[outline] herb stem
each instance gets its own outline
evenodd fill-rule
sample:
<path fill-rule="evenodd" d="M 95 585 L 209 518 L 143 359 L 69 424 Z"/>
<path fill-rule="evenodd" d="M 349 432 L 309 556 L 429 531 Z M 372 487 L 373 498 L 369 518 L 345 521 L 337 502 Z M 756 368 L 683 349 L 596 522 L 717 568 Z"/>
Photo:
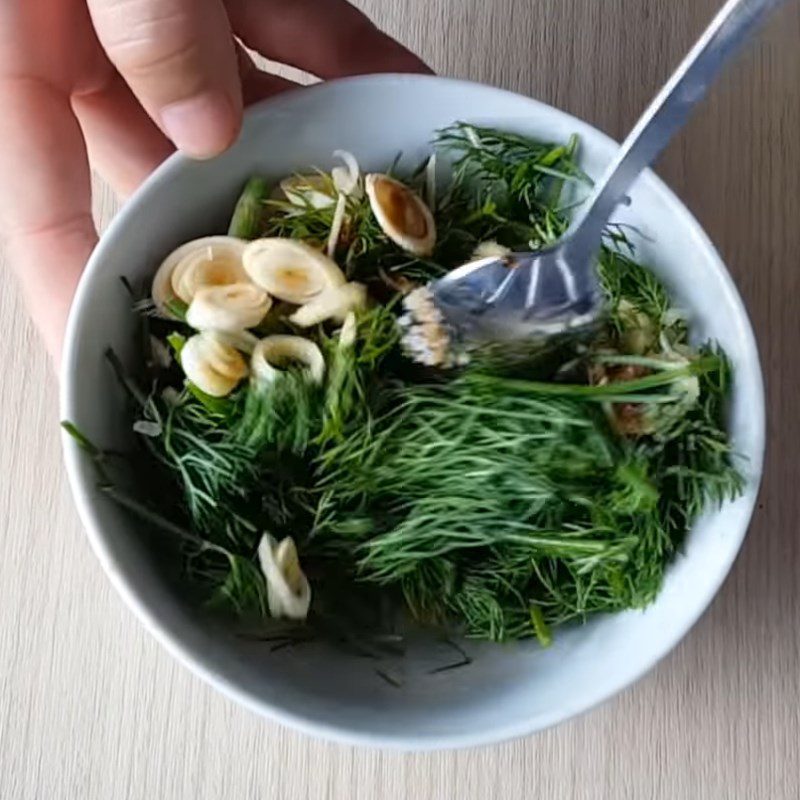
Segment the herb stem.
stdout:
<path fill-rule="evenodd" d="M 637 396 L 652 389 L 671 384 L 684 378 L 702 376 L 719 370 L 721 366 L 720 358 L 712 355 L 699 358 L 681 367 L 664 369 L 660 372 L 635 379 L 599 385 L 536 382 L 510 378 L 499 378 L 482 374 L 471 375 L 466 379 L 479 385 L 487 384 L 513 391 L 549 396 L 558 396 L 583 400 L 605 402 L 617 397 L 625 397 L 627 402 L 647 402 L 650 395 Z"/>

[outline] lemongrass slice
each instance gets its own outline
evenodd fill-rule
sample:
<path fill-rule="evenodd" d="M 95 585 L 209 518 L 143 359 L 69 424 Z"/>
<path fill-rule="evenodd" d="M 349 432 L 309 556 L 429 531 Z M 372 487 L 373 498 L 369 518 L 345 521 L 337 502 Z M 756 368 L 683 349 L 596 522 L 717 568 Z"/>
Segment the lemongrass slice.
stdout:
<path fill-rule="evenodd" d="M 287 200 L 293 205 L 303 208 L 323 209 L 332 206 L 336 201 L 336 189 L 330 178 L 323 174 L 315 174 L 311 175 L 296 175 L 286 178 L 279 183 L 280 189 Z"/>
<path fill-rule="evenodd" d="M 347 151 L 337 150 L 332 154 L 343 161 L 346 165 L 334 167 L 331 172 L 333 183 L 338 193 L 338 198 L 327 243 L 326 251 L 330 259 L 334 257 L 346 216 L 348 197 L 359 197 L 363 195 L 360 183 L 361 173 L 358 163 L 354 155 Z"/>
<path fill-rule="evenodd" d="M 263 238 L 250 243 L 244 250 L 243 261 L 244 267 L 251 280 L 264 289 L 272 296 L 293 304 L 302 305 L 329 288 L 345 283 L 345 276 L 334 261 L 304 242 L 281 238 Z"/>
<path fill-rule="evenodd" d="M 475 260 L 494 257 L 501 258 L 511 254 L 511 249 L 505 246 L 500 244 L 494 240 L 486 240 L 479 243 L 475 248 L 471 257 Z"/>
<path fill-rule="evenodd" d="M 259 340 L 257 336 L 249 331 L 243 330 L 237 331 L 214 331 L 215 337 L 220 342 L 246 354 L 252 354 Z"/>
<path fill-rule="evenodd" d="M 307 617 L 311 602 L 311 587 L 301 567 L 295 543 L 291 537 L 286 537 L 279 542 L 269 534 L 264 534 L 258 546 L 258 556 L 261 569 L 266 581 L 269 613 L 274 618 L 285 618 L 303 621 Z"/>
<path fill-rule="evenodd" d="M 338 192 L 347 196 L 356 196 L 358 193 L 361 171 L 358 162 L 353 154 L 347 151 L 337 150 L 333 152 L 333 156 L 340 159 L 344 162 L 344 166 L 336 166 L 331 171 L 331 176 L 335 187 Z"/>
<path fill-rule="evenodd" d="M 174 318 L 166 306 L 171 300 L 179 299 L 189 305 L 196 291 L 200 286 L 219 285 L 248 281 L 241 262 L 245 241 L 229 236 L 212 236 L 191 241 L 174 250 L 161 264 L 154 278 L 152 286 L 152 298 L 160 314 L 168 318 Z"/>
<path fill-rule="evenodd" d="M 252 240 L 260 234 L 265 212 L 265 201 L 269 194 L 269 185 L 266 179 L 260 176 L 252 176 L 245 185 L 235 207 L 228 229 L 228 235 L 247 240 Z"/>
<path fill-rule="evenodd" d="M 287 335 L 272 335 L 260 340 L 254 349 L 251 360 L 251 367 L 253 378 L 260 383 L 271 383 L 284 371 L 294 364 L 300 364 L 314 383 L 321 383 L 324 377 L 325 362 L 319 347 L 310 340 L 299 336 Z"/>
<path fill-rule="evenodd" d="M 244 359 L 237 349 L 224 342 L 213 331 L 206 331 L 195 335 L 188 339 L 182 349 L 180 359 L 183 370 L 188 380 L 205 393 L 214 397 L 224 397 L 231 393 L 242 379 L 248 374 L 248 368 Z"/>
<path fill-rule="evenodd" d="M 159 316 L 168 319 L 176 319 L 175 315 L 168 308 L 169 304 L 175 301 L 178 298 L 172 288 L 171 279 L 176 262 L 173 257 L 174 253 L 164 260 L 155 274 L 151 288 L 151 296 L 157 312 Z"/>
<path fill-rule="evenodd" d="M 437 195 L 437 162 L 436 153 L 433 153 L 428 160 L 425 170 L 425 199 L 429 209 L 436 211 Z"/>
<path fill-rule="evenodd" d="M 198 289 L 210 286 L 222 286 L 234 283 L 247 283 L 248 279 L 242 264 L 242 257 L 245 245 L 244 241 L 231 237 L 209 237 L 203 246 L 197 247 L 178 262 L 172 274 L 171 282 L 173 290 L 177 296 L 187 304 L 191 303 Z"/>
<path fill-rule="evenodd" d="M 330 319 L 340 323 L 344 322 L 348 313 L 365 308 L 367 300 L 367 289 L 363 284 L 352 282 L 327 290 L 302 306 L 289 317 L 290 322 L 304 328 L 310 327 Z"/>
<path fill-rule="evenodd" d="M 355 343 L 357 335 L 357 322 L 355 313 L 351 311 L 346 316 L 343 324 L 339 332 L 339 346 L 342 348 L 352 347 Z"/>
<path fill-rule="evenodd" d="M 347 206 L 347 198 L 344 193 L 340 193 L 338 199 L 326 247 L 326 252 L 329 258 L 333 259 L 334 257 L 345 219 Z"/>
<path fill-rule="evenodd" d="M 266 291 L 251 282 L 230 284 L 222 286 L 206 286 L 197 290 L 186 314 L 186 321 L 192 327 L 198 330 L 212 330 L 234 332 L 257 326 L 265 317 L 271 306 L 271 300 Z"/>
<path fill-rule="evenodd" d="M 371 174 L 366 176 L 366 189 L 373 213 L 384 233 L 401 248 L 420 257 L 431 256 L 436 240 L 436 230 L 433 216 L 429 208 L 418 195 L 402 183 L 384 174 Z"/>

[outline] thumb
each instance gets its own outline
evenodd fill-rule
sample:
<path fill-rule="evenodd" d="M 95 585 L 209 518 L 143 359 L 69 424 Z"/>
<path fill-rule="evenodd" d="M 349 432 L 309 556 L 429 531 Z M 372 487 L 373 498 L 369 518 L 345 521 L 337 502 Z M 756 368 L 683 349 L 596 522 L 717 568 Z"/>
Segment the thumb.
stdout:
<path fill-rule="evenodd" d="M 97 35 L 108 56 L 149 114 L 176 146 L 190 156 L 204 158 L 218 154 L 235 140 L 241 123 L 242 97 L 233 37 L 222 0 L 138 0 L 123 2 L 116 0 L 88 0 Z"/>

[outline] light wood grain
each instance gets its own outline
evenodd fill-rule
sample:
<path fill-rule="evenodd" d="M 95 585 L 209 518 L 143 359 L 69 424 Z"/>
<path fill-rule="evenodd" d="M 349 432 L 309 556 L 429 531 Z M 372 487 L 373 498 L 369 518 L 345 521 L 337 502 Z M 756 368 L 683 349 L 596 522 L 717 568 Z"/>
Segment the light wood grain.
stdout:
<path fill-rule="evenodd" d="M 533 738 L 479 751 L 426 755 L 383 754 L 319 743 L 261 720 L 215 693 L 169 658 L 143 630 L 110 589 L 78 523 L 60 466 L 55 383 L 15 292 L 4 281 L 0 296 L 0 795 L 3 799 L 166 800 L 238 798 L 361 799 L 613 798 L 685 800 L 765 798 L 780 800 L 800 797 L 799 502 L 800 488 L 800 132 L 800 11 L 794 2 L 769 29 L 766 37 L 726 78 L 661 164 L 660 172 L 694 210 L 727 261 L 748 304 L 759 338 L 770 394 L 770 449 L 762 498 L 744 551 L 716 602 L 681 646 L 638 685 L 591 714 Z M 422 53 L 438 71 L 521 90 L 583 117 L 619 138 L 719 4 L 711 0 L 364 0 L 362 4 L 381 24 Z M 114 213 L 114 199 L 97 183 L 97 215 L 103 223 Z"/>

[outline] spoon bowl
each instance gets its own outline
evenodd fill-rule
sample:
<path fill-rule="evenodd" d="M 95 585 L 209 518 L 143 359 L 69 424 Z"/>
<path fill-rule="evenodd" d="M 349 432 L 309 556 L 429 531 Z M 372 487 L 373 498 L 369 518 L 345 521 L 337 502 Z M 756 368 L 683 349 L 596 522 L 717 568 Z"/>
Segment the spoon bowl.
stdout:
<path fill-rule="evenodd" d="M 594 269 L 572 270 L 565 247 L 556 246 L 531 253 L 514 253 L 497 258 L 486 258 L 463 266 L 431 284 L 430 289 L 436 306 L 441 311 L 449 326 L 457 331 L 460 340 L 471 342 L 501 342 L 555 335 L 591 324 L 602 314 L 602 299 Z"/>
<path fill-rule="evenodd" d="M 619 150 L 569 231 L 558 243 L 538 251 L 473 262 L 450 273 L 431 287 L 434 302 L 460 341 L 504 341 L 559 334 L 587 324 L 601 313 L 600 293 L 594 265 L 608 221 L 636 178 L 652 163 L 684 125 L 724 67 L 785 0 L 728 0 L 648 107 Z"/>

